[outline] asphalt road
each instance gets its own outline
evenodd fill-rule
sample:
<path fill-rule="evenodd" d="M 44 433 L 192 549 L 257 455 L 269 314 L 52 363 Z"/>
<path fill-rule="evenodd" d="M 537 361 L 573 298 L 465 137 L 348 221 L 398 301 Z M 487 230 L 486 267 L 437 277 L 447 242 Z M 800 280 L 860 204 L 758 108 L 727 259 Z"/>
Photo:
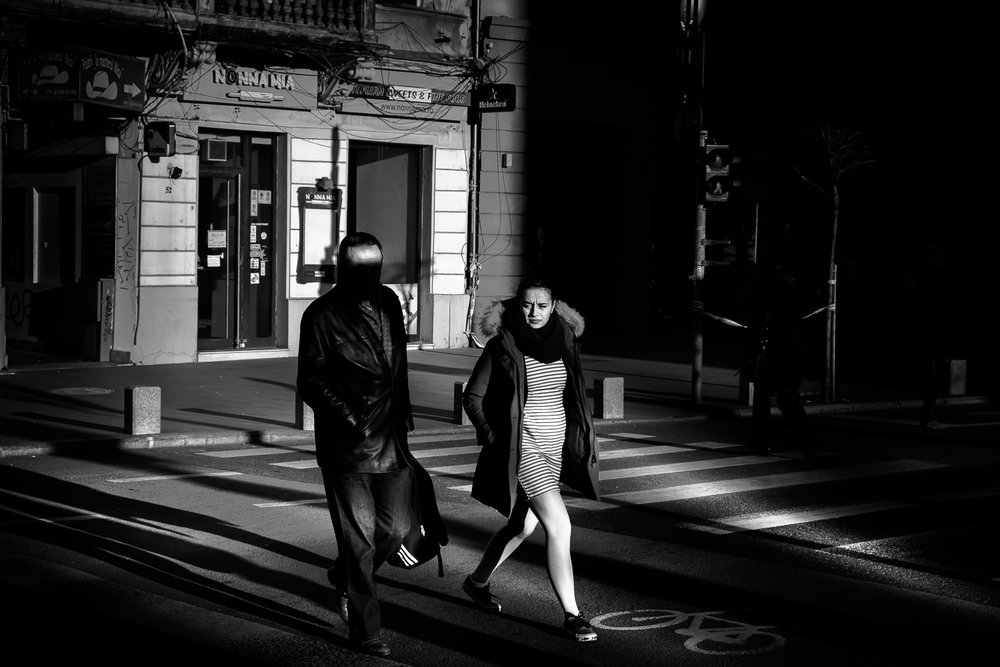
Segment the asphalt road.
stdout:
<path fill-rule="evenodd" d="M 885 414 L 885 432 L 842 419 L 826 423 L 812 455 L 779 440 L 773 457 L 752 456 L 742 446 L 745 424 L 733 420 L 683 419 L 667 422 L 607 424 L 602 430 L 602 500 L 599 504 L 566 493 L 574 528 L 574 559 L 579 603 L 600 633 L 597 643 L 575 644 L 559 634 L 561 613 L 547 578 L 541 529 L 495 574 L 493 586 L 505 605 L 501 616 L 476 611 L 459 588 L 501 517 L 468 497 L 477 448 L 467 432 L 418 437 L 411 447 L 431 473 L 452 539 L 444 551 L 444 577 L 433 562 L 410 571 L 386 567 L 379 574 L 386 634 L 395 661 L 419 667 L 537 664 L 612 665 L 706 664 L 775 665 L 903 665 L 938 657 L 958 665 L 988 644 L 1000 626 L 1000 549 L 995 538 L 1000 520 L 1000 449 L 967 430 L 996 428 L 983 416 L 929 431 L 889 429 L 900 415 Z M 336 552 L 310 445 L 247 445 L 8 458 L 0 469 L 0 529 L 5 640 L 6 664 L 21 665 L 68 654 L 109 664 L 160 664 L 221 659 L 255 665 L 386 664 L 348 651 L 345 628 L 333 612 L 325 571 Z"/>

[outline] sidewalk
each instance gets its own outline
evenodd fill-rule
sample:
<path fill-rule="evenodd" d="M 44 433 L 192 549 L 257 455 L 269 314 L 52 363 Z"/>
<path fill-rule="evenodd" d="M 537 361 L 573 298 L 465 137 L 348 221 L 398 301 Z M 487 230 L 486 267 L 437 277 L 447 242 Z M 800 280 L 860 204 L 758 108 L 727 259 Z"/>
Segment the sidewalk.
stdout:
<path fill-rule="evenodd" d="M 142 366 L 76 363 L 59 366 L 27 366 L 0 374 L 0 457 L 62 453 L 107 448 L 120 449 L 205 444 L 312 442 L 313 433 L 295 428 L 295 357 Z M 738 377 L 733 369 L 703 368 L 701 404 L 692 402 L 690 365 L 597 355 L 583 355 L 587 387 L 592 390 L 598 377 L 623 377 L 625 395 L 623 422 L 715 416 L 749 417 L 749 409 L 738 401 Z M 461 424 L 461 412 L 455 412 L 455 384 L 467 381 L 480 349 L 409 350 L 410 386 L 417 435 L 463 431 L 472 428 Z M 130 435 L 125 428 L 126 387 L 159 386 L 162 404 L 159 435 Z M 830 405 L 809 405 L 810 413 L 919 406 L 921 402 L 913 397 L 878 397 L 869 389 L 863 401 L 853 400 Z"/>

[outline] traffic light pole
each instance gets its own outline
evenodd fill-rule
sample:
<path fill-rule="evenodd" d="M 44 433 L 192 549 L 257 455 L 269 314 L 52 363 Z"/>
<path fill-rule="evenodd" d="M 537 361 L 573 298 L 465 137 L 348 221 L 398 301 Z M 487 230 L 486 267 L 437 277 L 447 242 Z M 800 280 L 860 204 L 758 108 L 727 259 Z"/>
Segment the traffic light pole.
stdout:
<path fill-rule="evenodd" d="M 680 4 L 680 20 L 683 32 L 681 46 L 680 77 L 683 82 L 685 104 L 693 108 L 693 125 L 683 124 L 682 143 L 685 148 L 694 148 L 691 158 L 691 192 L 695 206 L 694 270 L 691 277 L 693 290 L 692 319 L 692 399 L 695 404 L 700 404 L 702 399 L 703 331 L 703 298 L 702 294 L 705 265 L 706 212 L 703 195 L 704 167 L 702 159 L 707 141 L 707 132 L 702 129 L 701 96 L 704 85 L 704 37 L 701 31 L 701 25 L 705 9 L 705 0 L 683 0 Z"/>
<path fill-rule="evenodd" d="M 702 401 L 703 339 L 703 315 L 704 311 L 703 294 L 703 283 L 705 271 L 706 207 L 700 200 L 700 177 L 698 178 L 699 189 L 697 203 L 695 207 L 695 231 L 694 264 L 692 278 L 693 293 L 692 310 L 692 363 L 691 394 L 692 402 L 699 405 Z M 699 131 L 697 156 L 701 154 L 706 144 L 707 131 Z M 700 162 L 696 157 L 696 166 Z"/>

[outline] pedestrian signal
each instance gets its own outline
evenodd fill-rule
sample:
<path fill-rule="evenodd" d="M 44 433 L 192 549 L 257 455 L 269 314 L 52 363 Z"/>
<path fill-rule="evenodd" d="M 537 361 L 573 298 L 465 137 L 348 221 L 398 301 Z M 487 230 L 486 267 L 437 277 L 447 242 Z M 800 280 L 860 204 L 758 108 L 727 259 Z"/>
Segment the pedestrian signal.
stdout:
<path fill-rule="evenodd" d="M 721 203 L 729 201 L 733 190 L 740 185 L 737 169 L 740 159 L 729 145 L 717 144 L 709 144 L 704 147 L 704 199 L 706 203 Z"/>

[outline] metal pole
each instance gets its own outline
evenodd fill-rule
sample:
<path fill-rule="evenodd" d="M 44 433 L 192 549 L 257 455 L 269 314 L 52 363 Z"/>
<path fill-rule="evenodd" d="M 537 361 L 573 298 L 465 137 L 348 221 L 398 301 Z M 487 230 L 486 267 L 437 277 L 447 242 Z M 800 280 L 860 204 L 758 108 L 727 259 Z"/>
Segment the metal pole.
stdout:
<path fill-rule="evenodd" d="M 695 208 L 695 231 L 694 264 L 692 277 L 693 289 L 692 316 L 692 382 L 691 391 L 692 401 L 696 404 L 700 404 L 702 400 L 703 338 L 703 283 L 705 268 L 706 210 L 704 204 L 699 201 Z M 697 155 L 700 155 L 706 143 L 707 131 L 699 131 Z M 695 161 L 696 166 L 700 164 L 700 160 L 696 156 Z M 700 185 L 700 176 L 695 182 Z"/>
<path fill-rule="evenodd" d="M 704 147 L 707 142 L 707 132 L 702 130 L 701 95 L 704 85 L 704 37 L 700 28 L 705 0 L 687 0 L 681 6 L 681 21 L 683 28 L 683 78 L 687 103 L 693 102 L 696 118 L 692 133 L 685 136 L 683 140 L 687 147 L 694 145 L 695 149 L 691 157 L 692 193 L 695 204 L 694 268 L 691 278 L 693 291 L 692 316 L 692 364 L 691 395 L 693 403 L 700 404 L 702 399 L 703 337 L 703 284 L 705 264 L 706 210 L 701 198 L 703 174 L 699 173 Z"/>
<path fill-rule="evenodd" d="M 829 339 L 830 351 L 830 374 L 829 401 L 833 403 L 836 399 L 836 314 L 837 292 L 837 265 L 833 264 L 830 288 L 830 307 L 828 311 L 830 331 Z"/>

